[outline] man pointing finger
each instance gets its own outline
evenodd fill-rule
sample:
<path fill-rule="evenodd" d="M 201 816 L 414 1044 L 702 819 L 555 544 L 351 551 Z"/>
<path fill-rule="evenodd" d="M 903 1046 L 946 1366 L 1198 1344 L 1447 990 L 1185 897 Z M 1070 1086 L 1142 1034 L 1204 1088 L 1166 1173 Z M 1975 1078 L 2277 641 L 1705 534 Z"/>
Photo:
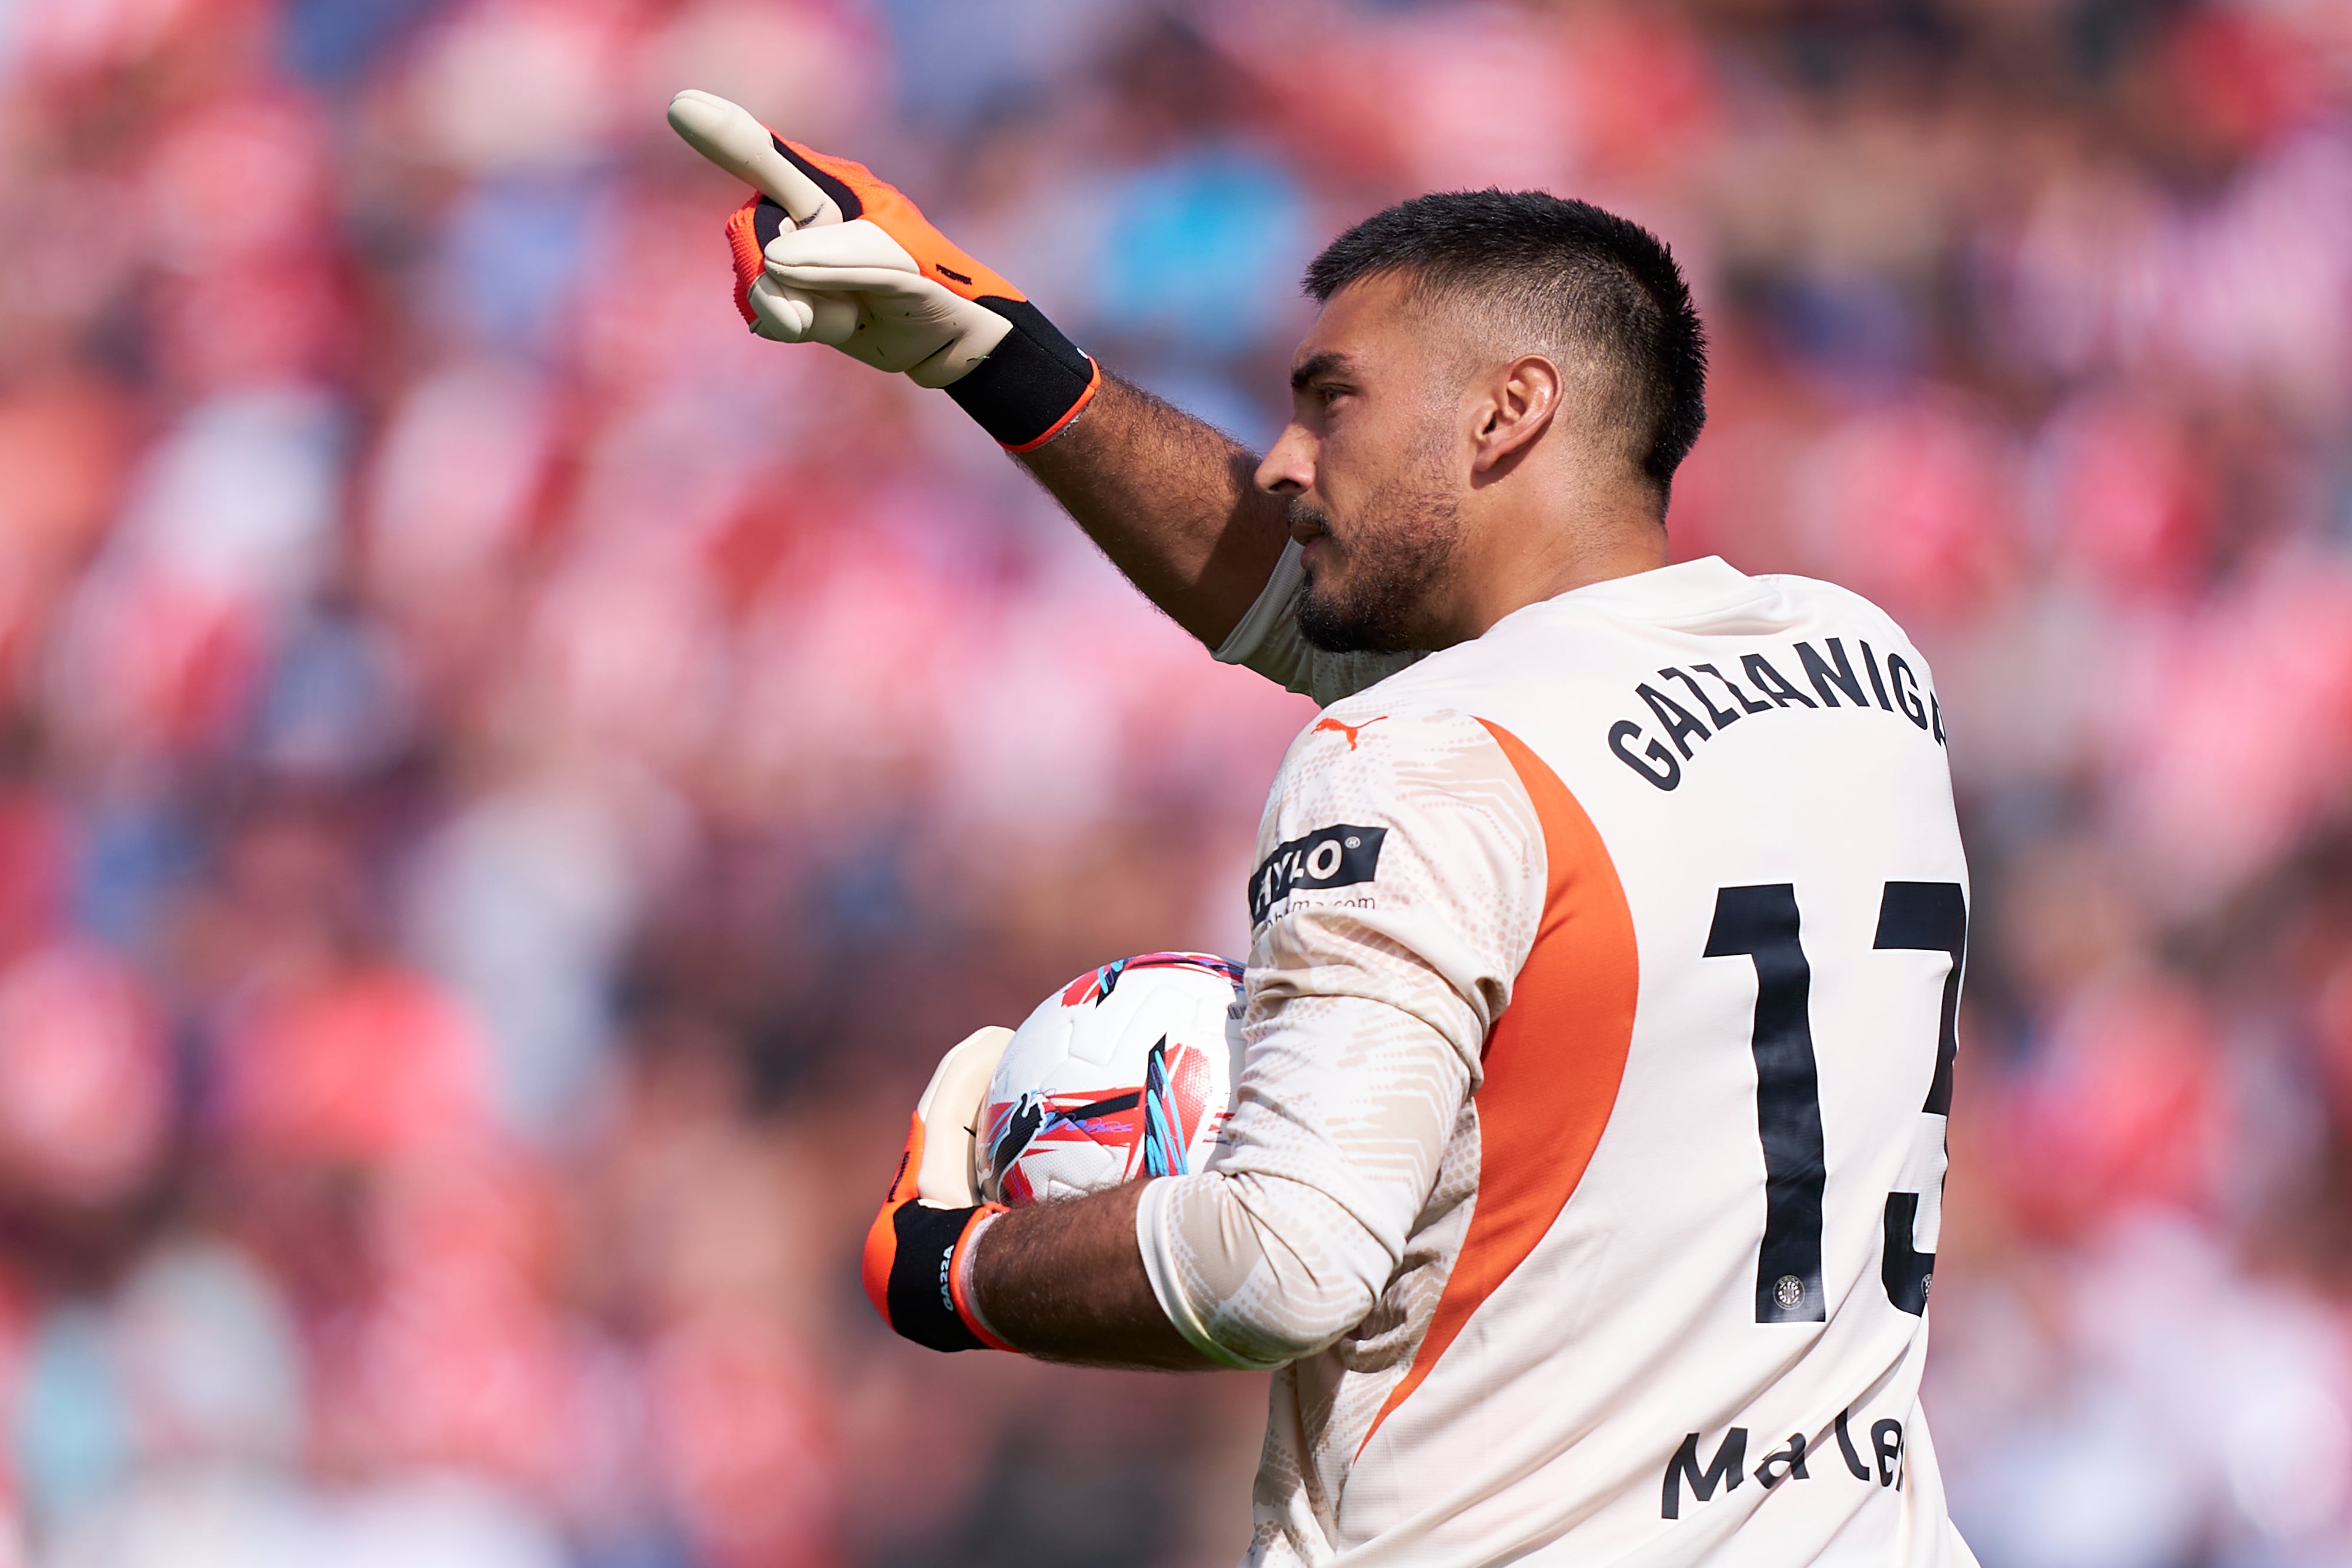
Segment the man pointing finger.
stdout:
<path fill-rule="evenodd" d="M 1217 1152 L 1202 1170 L 1006 1213 L 922 1189 L 923 1114 L 887 1207 L 869 1285 L 896 1328 L 938 1348 L 992 1346 L 1099 1364 L 1275 1369 L 1252 1563 L 1973 1564 L 1949 1521 L 1919 1401 L 1968 923 L 1968 880 L 1927 662 L 1876 606 L 1825 582 L 1742 574 L 1718 559 L 1670 563 L 1664 521 L 1673 476 L 1704 423 L 1705 342 L 1680 268 L 1654 235 L 1591 204 L 1529 191 L 1433 193 L 1380 212 L 1333 241 L 1307 274 L 1320 313 L 1292 357 L 1289 423 L 1263 457 L 1093 367 L 1008 283 L 968 259 L 864 169 L 753 134 L 726 145 L 782 213 L 741 287 L 762 335 L 822 341 L 949 392 L 1024 462 L 1143 591 L 1214 651 L 1328 705 L 1286 756 L 1260 825 L 1240 1093 Z"/>

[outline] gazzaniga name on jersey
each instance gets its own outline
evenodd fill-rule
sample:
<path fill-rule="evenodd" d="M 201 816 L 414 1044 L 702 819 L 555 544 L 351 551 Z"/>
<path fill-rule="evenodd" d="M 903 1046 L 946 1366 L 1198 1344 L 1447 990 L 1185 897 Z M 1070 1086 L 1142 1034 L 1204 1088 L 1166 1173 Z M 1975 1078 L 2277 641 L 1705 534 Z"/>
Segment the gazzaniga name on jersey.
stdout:
<path fill-rule="evenodd" d="M 1341 823 L 1279 844 L 1252 873 L 1247 886 L 1252 925 L 1263 923 L 1276 905 L 1287 900 L 1294 890 L 1338 888 L 1373 881 L 1387 828 Z"/>
<path fill-rule="evenodd" d="M 1899 653 L 1880 659 L 1868 642 L 1856 639 L 1863 668 L 1859 674 L 1840 637 L 1824 637 L 1827 657 L 1806 640 L 1793 643 L 1793 658 L 1820 700 L 1806 695 L 1760 652 L 1741 655 L 1738 667 L 1766 700 L 1759 700 L 1715 663 L 1696 663 L 1687 670 L 1669 665 L 1657 672 L 1662 679 L 1680 684 L 1706 717 L 1703 720 L 1675 696 L 1646 681 L 1636 685 L 1633 695 L 1645 704 L 1673 746 L 1654 737 L 1637 753 L 1645 732 L 1641 722 L 1621 719 L 1608 732 L 1608 747 L 1624 763 L 1661 790 L 1673 790 L 1682 782 L 1681 762 L 1693 758 L 1692 737 L 1703 741 L 1747 716 L 1773 713 L 1798 704 L 1806 709 L 1838 708 L 1840 693 L 1854 707 L 1874 707 L 1905 717 L 1940 744 L 1946 740 L 1938 702 Z M 1710 684 L 1736 706 L 1717 706 Z"/>

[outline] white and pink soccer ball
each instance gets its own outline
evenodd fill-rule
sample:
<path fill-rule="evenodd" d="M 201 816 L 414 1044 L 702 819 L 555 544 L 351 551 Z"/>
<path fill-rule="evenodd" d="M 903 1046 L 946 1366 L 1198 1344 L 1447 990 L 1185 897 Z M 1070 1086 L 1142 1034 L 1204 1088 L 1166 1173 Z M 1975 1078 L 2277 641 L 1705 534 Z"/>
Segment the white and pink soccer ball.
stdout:
<path fill-rule="evenodd" d="M 1128 957 L 1090 971 L 1044 1001 L 1015 1031 L 991 1081 L 982 1107 L 978 1162 L 983 1197 L 1013 1206 L 1105 1189 L 1141 1176 L 1179 1174 L 1200 1168 L 1230 1113 L 1243 1051 L 1240 1030 L 1242 965 L 1214 955 L 1170 952 Z"/>

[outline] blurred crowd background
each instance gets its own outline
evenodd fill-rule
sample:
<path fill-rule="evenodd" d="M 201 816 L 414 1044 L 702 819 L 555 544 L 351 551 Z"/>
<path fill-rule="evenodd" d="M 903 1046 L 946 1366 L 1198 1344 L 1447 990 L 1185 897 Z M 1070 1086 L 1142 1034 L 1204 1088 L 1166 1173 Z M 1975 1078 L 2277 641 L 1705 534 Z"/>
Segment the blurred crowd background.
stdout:
<path fill-rule="evenodd" d="M 1225 1563 L 1244 1542 L 1263 1380 L 1119 1377 L 904 1346 L 866 1308 L 853 1257 L 935 1054 L 1096 963 L 1138 949 L 1244 946 L 1243 882 L 1264 789 L 1306 706 L 1209 658 L 1140 602 L 951 403 L 828 352 L 753 340 L 730 306 L 720 220 L 740 196 L 663 127 L 667 95 L 699 85 L 891 177 L 1108 363 L 1252 442 L 1277 427 L 1302 263 L 1339 226 L 1413 191 L 1494 183 L 1587 195 L 1654 225 L 1693 272 L 1716 341 L 1711 420 L 1673 500 L 1676 553 L 1831 577 L 1886 602 L 1935 661 L 1977 883 L 1929 1406 L 1958 1514 L 1989 1568 L 2313 1568 L 2352 1561 L 2352 16 L 2345 0 L 1643 0 L 1512 6 L 1297 0 L 0 0 L 0 1563 L 619 1568 Z"/>

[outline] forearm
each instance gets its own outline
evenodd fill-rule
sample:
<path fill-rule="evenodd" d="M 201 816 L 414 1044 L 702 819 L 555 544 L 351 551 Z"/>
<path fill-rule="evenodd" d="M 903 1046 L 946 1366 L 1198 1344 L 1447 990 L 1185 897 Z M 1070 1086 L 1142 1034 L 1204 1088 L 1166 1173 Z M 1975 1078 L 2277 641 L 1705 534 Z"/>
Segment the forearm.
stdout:
<path fill-rule="evenodd" d="M 982 1229 L 972 1247 L 967 1291 L 991 1332 L 1020 1351 L 1046 1359 L 1088 1364 L 1181 1370 L 1268 1367 L 1316 1353 L 1360 1321 L 1398 1260 L 1398 1244 L 1368 1228 L 1349 1208 L 1313 1186 L 1278 1178 L 1202 1175 L 1128 1185 L 1089 1197 L 1012 1210 Z M 1165 1304 L 1152 1280 L 1155 1268 L 1169 1295 Z"/>
<path fill-rule="evenodd" d="M 1202 1371 L 1213 1365 L 1174 1330 L 1160 1306 L 1139 1255 L 1135 1212 L 1144 1184 L 1137 1182 L 1085 1197 L 1042 1204 L 1001 1215 L 979 1236 L 973 1249 L 972 1290 L 981 1314 L 997 1334 L 1023 1352 L 1041 1358 L 1084 1364 Z"/>
<path fill-rule="evenodd" d="M 1116 565 L 1144 594 L 1205 645 L 1218 647 L 1264 589 L 1287 538 L 1286 503 L 1254 487 L 1256 455 L 1207 424 L 1134 386 L 1107 374 L 1097 393 L 1067 429 L 1020 459 Z"/>

